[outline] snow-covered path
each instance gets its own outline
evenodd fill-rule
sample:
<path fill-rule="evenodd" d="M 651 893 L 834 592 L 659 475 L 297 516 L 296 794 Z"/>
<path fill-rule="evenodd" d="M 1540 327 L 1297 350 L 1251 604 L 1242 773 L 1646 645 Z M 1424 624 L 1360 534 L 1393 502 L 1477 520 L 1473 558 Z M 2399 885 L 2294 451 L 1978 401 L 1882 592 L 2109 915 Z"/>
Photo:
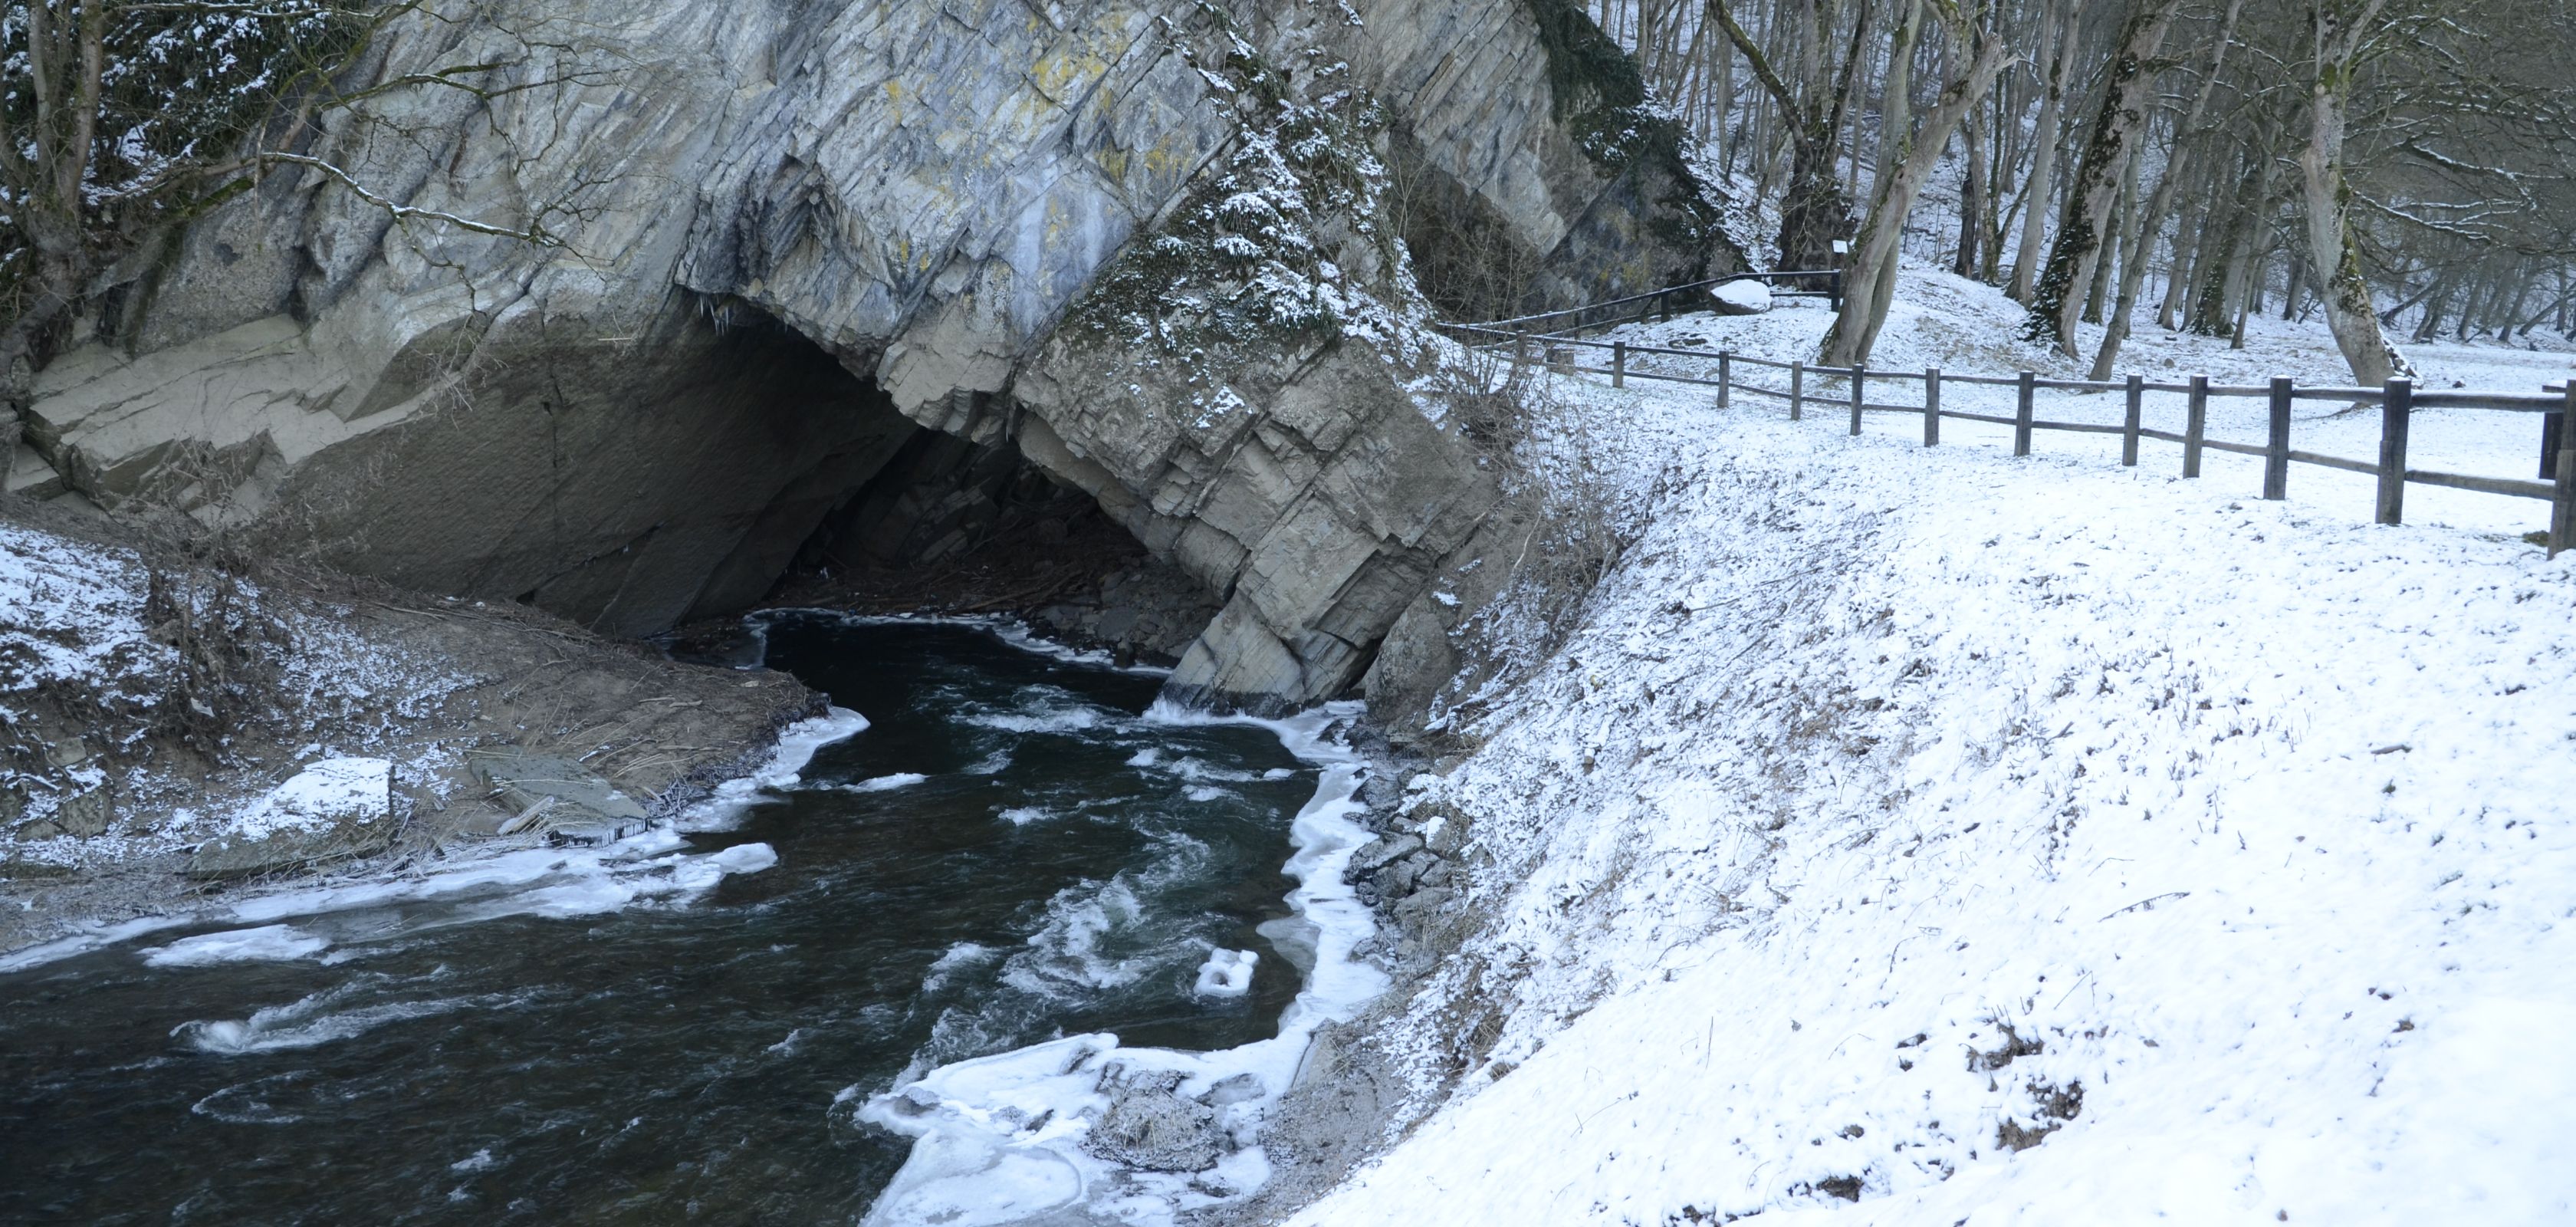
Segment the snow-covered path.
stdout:
<path fill-rule="evenodd" d="M 1699 389 L 1611 392 L 1587 381 L 1570 399 L 1651 523 L 1557 659 L 1472 729 L 1483 748 L 1447 777 L 1416 780 L 1417 816 L 1468 823 L 1475 903 L 1496 917 L 1385 1042 L 1416 1065 L 1427 1088 L 1463 1069 L 1459 1095 L 1300 1223 L 1702 1223 L 1738 1216 L 1900 1224 L 2569 1222 L 2576 1182 L 2560 1131 L 2576 1121 L 2576 822 L 2576 554 L 2549 562 L 2510 527 L 2372 526 L 2361 500 L 2290 503 L 2257 502 L 2251 482 L 2122 470 L 2081 449 L 2016 460 L 1984 446 L 1916 447 L 1894 429 L 1851 440 L 1834 420 L 1789 424 L 1767 404 L 1715 413 Z"/>

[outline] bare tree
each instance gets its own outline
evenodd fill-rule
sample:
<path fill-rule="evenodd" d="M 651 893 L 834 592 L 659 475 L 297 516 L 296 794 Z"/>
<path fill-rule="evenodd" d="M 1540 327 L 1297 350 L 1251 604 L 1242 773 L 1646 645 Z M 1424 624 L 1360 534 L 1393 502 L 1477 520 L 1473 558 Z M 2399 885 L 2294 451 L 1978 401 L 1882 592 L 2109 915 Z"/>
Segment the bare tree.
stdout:
<path fill-rule="evenodd" d="M 2033 144 L 2033 166 L 2025 190 L 2025 211 L 2018 249 L 2013 263 L 2009 292 L 2016 300 L 2030 301 L 2043 237 L 2046 206 L 2054 191 L 2054 169 L 2060 138 L 2060 116 L 2080 46 L 2082 5 L 2074 0 L 2067 0 L 2062 10 L 2053 4 L 2046 9 L 2039 42 L 2053 47 Z"/>
<path fill-rule="evenodd" d="M 2169 155 L 2153 192 L 2135 217 L 2123 254 L 2117 297 L 2088 378 L 2096 380 L 2108 379 L 2129 332 L 2135 307 L 2147 275 L 2147 252 L 2160 232 L 2180 186 L 2196 170 L 2192 158 L 2203 142 L 2197 139 L 2220 81 L 2246 0 L 2230 0 L 2210 42 L 2210 61 L 2190 108 L 2175 124 Z"/>
<path fill-rule="evenodd" d="M 1707 0 L 1707 18 L 1718 23 L 1776 105 L 1790 149 L 1791 168 L 1782 204 L 1779 252 L 1781 261 L 1792 269 L 1820 269 L 1832 266 L 1834 242 L 1850 234 L 1852 207 L 1840 177 L 1841 141 L 1874 8 L 1859 4 L 1846 50 L 1838 67 L 1830 67 L 1823 55 L 1824 29 L 1810 28 L 1805 35 L 1798 82 L 1793 85 L 1773 64 L 1772 59 L 1735 18 L 1727 0 Z"/>
<path fill-rule="evenodd" d="M 546 246 L 560 242 L 549 225 L 572 207 L 568 198 L 540 204 L 524 219 L 502 222 L 415 206 L 311 150 L 321 120 L 399 90 L 457 90 L 489 102 L 502 96 L 567 83 L 587 74 L 514 74 L 530 57 L 479 59 L 344 87 L 339 77 L 398 22 L 415 19 L 459 23 L 488 17 L 477 9 L 438 12 L 420 0 L 12 0 L 0 4 L 0 238 L 11 239 L 0 256 L 0 409 L 24 403 L 30 373 L 66 341 L 65 320 L 84 303 L 138 276 L 155 248 L 151 240 L 282 170 L 330 183 L 401 224 L 424 224 Z"/>
<path fill-rule="evenodd" d="M 1868 220 L 1847 263 L 1842 309 L 1824 342 L 1822 361 L 1829 365 L 1853 365 L 1866 360 L 1892 301 L 1905 220 L 1958 125 L 1982 99 L 2011 59 L 2007 47 L 1982 20 L 1944 4 L 1941 11 L 1953 45 L 1969 49 L 1958 75 L 1946 83 L 1938 100 L 1915 126 L 1888 116 L 1891 131 L 1911 130 L 1892 144 L 1879 176 Z"/>
<path fill-rule="evenodd" d="M 2311 120 L 2306 145 L 2300 154 L 2310 254 L 2320 274 L 2318 292 L 2328 326 L 2356 380 L 2368 387 L 2414 369 L 2383 333 L 2349 218 L 2350 194 L 2344 159 L 2352 87 L 2364 57 L 2387 26 L 2382 20 L 2387 0 L 2311 0 L 2308 92 Z"/>
<path fill-rule="evenodd" d="M 2075 357 L 2074 326 L 2084 292 L 2104 254 L 2104 244 L 2112 214 L 2135 159 L 2147 118 L 2146 97 L 2155 76 L 2150 63 L 2158 54 L 2182 0 L 2139 0 L 2118 38 L 2107 68 L 2101 102 L 2075 175 L 2045 270 L 2032 290 L 2027 338 L 2050 343 L 2065 356 Z"/>

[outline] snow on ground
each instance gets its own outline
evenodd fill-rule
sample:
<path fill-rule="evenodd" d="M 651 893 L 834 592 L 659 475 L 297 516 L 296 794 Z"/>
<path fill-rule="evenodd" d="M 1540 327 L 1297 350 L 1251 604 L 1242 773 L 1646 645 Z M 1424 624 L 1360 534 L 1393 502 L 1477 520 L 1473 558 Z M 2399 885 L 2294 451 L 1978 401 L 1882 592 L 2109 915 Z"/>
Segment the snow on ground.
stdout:
<path fill-rule="evenodd" d="M 332 758 L 310 765 L 274 789 L 233 823 L 234 835 L 255 839 L 283 831 L 324 831 L 344 822 L 381 820 L 389 811 L 393 764 L 381 758 Z"/>
<path fill-rule="evenodd" d="M 1898 1224 L 2570 1222 L 2576 1175 L 2561 1153 L 2576 1090 L 2563 1039 L 2576 1025 L 2576 755 L 2576 555 L 2553 561 L 2517 538 L 2541 505 L 2486 498 L 2524 519 L 2426 500 L 2429 524 L 2371 525 L 2368 500 L 2296 469 L 2288 503 L 2261 503 L 2246 472 L 2181 481 L 2170 451 L 2127 471 L 2079 436 L 2047 436 L 2029 460 L 1978 442 L 1926 450 L 1898 418 L 1852 440 L 1831 413 L 1789 424 L 1779 406 L 1746 398 L 1720 414 L 1701 388 L 1555 380 L 1647 523 L 1554 661 L 1464 730 L 1479 749 L 1447 775 L 1413 782 L 1425 829 L 1467 821 L 1472 903 L 1491 920 L 1380 1043 L 1414 1066 L 1426 1096 L 1463 1071 L 1455 1095 L 1299 1223 L 1714 1223 L 1732 1218 Z M 1888 350 L 1993 370 L 1943 343 L 1990 305 L 1959 285 L 1914 278 Z M 1657 326 L 1801 355 L 1802 311 Z M 2528 380 L 2564 370 L 2564 355 L 2427 351 L 2428 367 Z M 2467 459 L 2523 456 L 2520 427 L 2501 444 L 2465 427 L 2450 439 Z"/>
<path fill-rule="evenodd" d="M 1890 374 L 1865 380 L 1865 402 L 1919 406 L 1923 384 L 1897 374 L 1942 368 L 1944 409 L 2011 416 L 2015 390 L 1955 384 L 1946 375 L 2006 376 L 2027 369 L 2047 378 L 2083 379 L 2102 330 L 2079 325 L 2080 362 L 2019 340 L 2022 310 L 1989 286 L 1912 264 L 1867 367 Z M 2226 339 L 2165 332 L 2147 321 L 2124 347 L 2116 378 L 2135 371 L 2152 382 L 2181 383 L 2197 373 L 2220 385 L 2254 386 L 2280 374 L 2307 386 L 2350 386 L 2351 378 L 2322 326 L 2257 317 L 2249 321 L 2247 347 L 2234 351 Z M 2423 407 L 2412 416 L 2409 467 L 2462 474 L 2531 480 L 2539 477 L 2540 420 L 2530 412 Z M 1665 323 L 1626 327 L 1590 339 L 1683 349 L 1724 350 L 1780 362 L 1814 360 L 1831 316 L 1822 300 L 1783 298 L 1773 313 L 1747 317 L 1687 316 Z M 2488 344 L 2407 346 L 2421 373 L 2418 388 L 2537 394 L 2576 370 L 2576 355 Z M 2405 497 L 2408 520 L 2517 535 L 2545 527 L 2545 503 L 2411 484 Z M 2375 464 L 2382 420 L 2376 407 L 2300 400 L 2293 410 L 2292 447 Z M 2287 487 L 2292 501 L 2327 503 L 2366 520 L 2372 515 L 2374 477 L 2294 464 Z M 2265 399 L 2218 397 L 2210 402 L 2208 437 L 2259 446 L 2269 434 Z M 2125 413 L 2121 395 L 2042 392 L 2037 396 L 2036 418 L 2117 426 Z M 2262 459 L 2212 451 L 2204 453 L 2204 478 L 2233 490 L 2259 494 Z M 2039 431 L 2034 452 L 2086 456 L 2117 463 L 2117 436 Z M 1945 418 L 1942 444 L 2010 447 L 2011 428 Z M 2179 433 L 2185 426 L 2185 399 L 2179 394 L 2149 393 L 2144 401 L 2144 425 Z M 1655 355 L 1633 357 L 1631 370 L 1714 378 L 1714 361 Z M 2180 473 L 2181 447 L 2149 439 L 2142 443 L 2141 468 L 2158 473 Z M 1920 418 L 1872 413 L 1866 431 L 1920 440 Z M 1789 373 L 1746 365 L 1736 369 L 1737 380 L 1786 391 Z M 1734 399 L 1745 410 L 1785 410 L 1786 400 L 1738 391 Z M 1846 381 L 1808 376 L 1807 391 L 1822 397 L 1848 397 Z M 1842 406 L 1809 403 L 1807 415 L 1847 423 Z M 1606 353 L 1583 351 L 1584 365 L 1606 365 Z"/>
<path fill-rule="evenodd" d="M 93 550 L 48 534 L 0 523 L 0 607 L 7 610 L 6 624 L 0 624 L 0 694 L 20 694 L 100 675 L 127 676 L 143 672 L 168 652 L 149 641 L 140 620 L 143 579 L 137 560 L 125 552 Z M 136 695 L 130 701 L 148 704 L 150 698 Z"/>
<path fill-rule="evenodd" d="M 397 763 L 378 758 L 348 759 L 349 767 L 322 769 L 276 795 L 206 796 L 196 779 L 158 770 L 137 745 L 153 736 L 174 695 L 181 661 L 167 634 L 145 626 L 152 569 L 135 551 L 73 540 L 20 525 L 0 524 L 0 737 L 25 752 L 0 763 L 0 793 L 19 798 L 9 825 L 41 823 L 68 800 L 105 787 L 118 791 L 122 815 L 108 831 L 88 838 L 18 840 L 8 854 L 30 862 L 99 865 L 226 835 L 255 836 L 290 827 L 329 826 L 347 806 L 349 790 L 372 791 L 380 810 L 392 775 L 416 778 L 453 757 L 447 750 L 413 748 Z M 396 748 L 404 724 L 470 680 L 454 670 L 378 641 L 244 584 L 241 604 L 265 629 L 242 636 L 275 660 L 274 710 L 256 713 L 270 737 L 327 736 L 302 748 L 299 759 L 336 759 L 340 741 L 352 748 Z M 206 617 L 208 593 L 179 574 L 163 577 Z M 144 766 L 110 767 L 111 751 Z"/>

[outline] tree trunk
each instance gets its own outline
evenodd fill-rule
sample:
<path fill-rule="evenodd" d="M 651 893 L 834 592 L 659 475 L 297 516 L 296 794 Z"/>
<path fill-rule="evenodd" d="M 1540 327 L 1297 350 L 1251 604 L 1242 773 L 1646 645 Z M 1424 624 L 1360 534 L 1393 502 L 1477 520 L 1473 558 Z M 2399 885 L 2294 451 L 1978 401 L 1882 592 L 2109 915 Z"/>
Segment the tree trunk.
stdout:
<path fill-rule="evenodd" d="M 2109 378 L 2131 326 L 2135 305 L 2143 284 L 2148 256 L 2161 229 L 2166 212 L 2194 170 L 2192 153 L 2201 146 L 2195 140 L 2220 78 L 2245 0 L 2232 0 L 2215 33 L 2210 67 L 2190 109 L 2177 123 L 2165 170 L 2124 251 L 2119 296 L 2089 377 L 2097 381 Z M 2181 280 L 2183 240 L 2190 227 L 2187 221 L 2176 232 L 2164 314 L 2168 322 L 2172 306 L 2171 284 Z"/>
<path fill-rule="evenodd" d="M 1882 194 L 1890 177 L 1896 173 L 1909 141 L 1913 107 L 1912 96 L 1911 65 L 1920 31 L 1924 0 L 1897 0 L 1902 16 L 1895 29 L 1889 49 L 1888 69 L 1881 83 L 1880 98 L 1881 125 L 1877 153 L 1878 170 L 1871 190 L 1874 198 Z"/>
<path fill-rule="evenodd" d="M 2245 268 L 2253 254 L 2257 228 L 2268 207 L 2276 159 L 2272 156 L 2269 133 L 2257 132 L 2248 151 L 2250 177 L 2242 183 L 2223 229 L 2213 223 L 2207 227 L 2218 245 L 2203 249 L 2200 285 L 2188 325 L 2189 331 L 2208 336 L 2231 336 L 2234 314 L 2243 294 Z"/>
<path fill-rule="evenodd" d="M 1780 76 L 1769 57 L 1735 20 L 1725 0 L 1707 0 L 1707 17 L 1718 22 L 1779 107 L 1791 148 L 1788 186 L 1783 198 L 1779 250 L 1780 263 L 1793 270 L 1826 269 L 1837 266 L 1832 244 L 1850 233 L 1851 205 L 1839 175 L 1837 144 L 1856 82 L 1862 43 L 1867 31 L 1869 10 L 1864 6 L 1854 28 L 1851 45 L 1830 94 L 1819 84 L 1824 71 L 1810 12 L 1810 26 L 1802 52 L 1804 96 Z"/>
<path fill-rule="evenodd" d="M 2357 5 L 2316 0 L 2312 15 L 2314 58 L 2309 90 L 2310 135 L 2300 156 L 2311 261 L 2319 277 L 2318 294 L 2330 330 L 2358 385 L 2372 388 L 2399 374 L 2413 376 L 2413 368 L 2382 332 L 2349 222 L 2350 190 L 2345 178 L 2344 153 L 2349 97 L 2358 60 L 2380 10 L 2382 0 L 2369 0 Z"/>
<path fill-rule="evenodd" d="M 1973 108 L 1963 124 L 1966 171 L 1961 197 L 1958 248 L 1952 271 L 1963 279 L 1977 277 L 1980 270 L 1980 240 L 1985 224 L 1981 216 L 1986 191 L 1985 178 L 1983 128 L 1977 109 Z"/>
<path fill-rule="evenodd" d="M 2097 324 L 2102 322 L 2117 255 L 2126 255 L 2126 244 L 2116 250 L 2110 245 L 2114 239 L 2123 239 L 2133 227 L 2140 203 L 2137 199 L 2140 155 L 2134 151 L 2127 161 L 2116 207 L 2105 230 L 2102 250 L 2097 257 L 2082 316 L 2083 322 Z"/>
<path fill-rule="evenodd" d="M 2131 329 L 2135 307 L 2143 287 L 2148 253 L 2153 247 L 2180 180 L 2189 170 L 2189 145 L 2182 139 L 2186 129 L 2178 124 L 2174 151 L 2168 156 L 2167 169 L 2143 207 L 2136 209 L 2123 245 L 2118 292 L 2088 378 L 2097 381 L 2108 379 Z M 2179 260 L 2179 235 L 2176 255 Z"/>
<path fill-rule="evenodd" d="M 2102 255 L 2107 226 L 2137 152 L 2138 137 L 2145 125 L 2147 93 L 2155 78 L 2147 67 L 2160 49 L 2181 0 L 2143 0 L 2122 31 L 2106 71 L 2102 101 L 2076 173 L 2048 262 L 2027 302 L 2030 308 L 2026 339 L 2049 342 L 2064 356 L 2075 357 L 2074 323 Z"/>
<path fill-rule="evenodd" d="M 2069 4 L 2060 18 L 2052 23 L 2060 36 L 2050 69 L 2034 136 L 2034 164 L 2026 195 L 2026 208 L 2009 291 L 2016 300 L 2031 303 L 2047 208 L 2054 192 L 2053 179 L 2064 93 L 2080 40 L 2080 5 Z"/>
<path fill-rule="evenodd" d="M 2438 331 L 2452 293 L 2450 273 L 2437 274 L 2433 287 L 2424 300 L 2424 311 L 2414 335 L 2416 342 L 2429 341 Z"/>
<path fill-rule="evenodd" d="M 2187 211 L 2180 216 L 2171 241 L 2170 266 L 2158 313 L 2158 326 L 2169 333 L 2181 327 L 2180 314 L 2188 298 L 2189 289 L 2199 274 L 2200 257 L 2207 245 L 2208 219 L 2216 204 L 2216 190 L 2193 182 Z M 2192 169 L 2196 175 L 2206 175 L 2197 164 Z"/>
<path fill-rule="evenodd" d="M 1953 31 L 1953 38 L 1972 41 L 1971 61 L 1964 74 L 1952 80 L 1904 147 L 1903 162 L 1882 177 L 1857 249 L 1851 254 L 1842 309 L 1824 342 L 1822 362 L 1846 367 L 1865 361 L 1885 320 L 1893 292 L 1904 223 L 1921 188 L 1933 172 L 1954 128 L 1983 97 L 2010 58 L 2002 39 L 1981 28 Z"/>

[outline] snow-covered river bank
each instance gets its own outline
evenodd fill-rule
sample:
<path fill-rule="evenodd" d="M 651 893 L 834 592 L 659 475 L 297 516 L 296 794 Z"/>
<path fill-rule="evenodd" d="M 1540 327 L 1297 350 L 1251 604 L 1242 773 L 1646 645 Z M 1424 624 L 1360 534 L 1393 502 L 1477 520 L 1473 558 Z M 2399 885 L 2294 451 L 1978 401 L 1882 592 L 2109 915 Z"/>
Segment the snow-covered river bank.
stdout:
<path fill-rule="evenodd" d="M 1407 798 L 1426 836 L 1464 842 L 1472 905 L 1493 919 L 1379 1042 L 1415 1072 L 1418 1118 L 1400 1144 L 1297 1222 L 1760 1223 L 2561 1223 L 2576 1211 L 2576 1175 L 2557 1155 L 2576 1075 L 2559 1050 L 2576 1017 L 2575 639 L 2576 554 L 2551 561 L 2521 538 L 2532 503 L 2424 500 L 2425 522 L 2387 529 L 2303 470 L 2282 504 L 2234 469 L 2185 483 L 2165 463 L 2133 471 L 2061 436 L 2026 460 L 1966 431 L 1929 450 L 1905 419 L 1849 439 L 1839 418 L 1791 423 L 1767 400 L 1716 412 L 1705 390 L 1557 379 L 1562 423 L 1638 533 L 1568 641 L 1517 690 L 1452 717 L 1476 752 Z M 1888 351 L 1933 356 L 1995 312 L 1984 290 L 1900 311 Z M 1675 321 L 1717 345 L 1811 353 L 1823 313 L 1787 311 L 1749 321 Z M 2534 438 L 2430 431 L 2466 459 L 2527 467 Z"/>

